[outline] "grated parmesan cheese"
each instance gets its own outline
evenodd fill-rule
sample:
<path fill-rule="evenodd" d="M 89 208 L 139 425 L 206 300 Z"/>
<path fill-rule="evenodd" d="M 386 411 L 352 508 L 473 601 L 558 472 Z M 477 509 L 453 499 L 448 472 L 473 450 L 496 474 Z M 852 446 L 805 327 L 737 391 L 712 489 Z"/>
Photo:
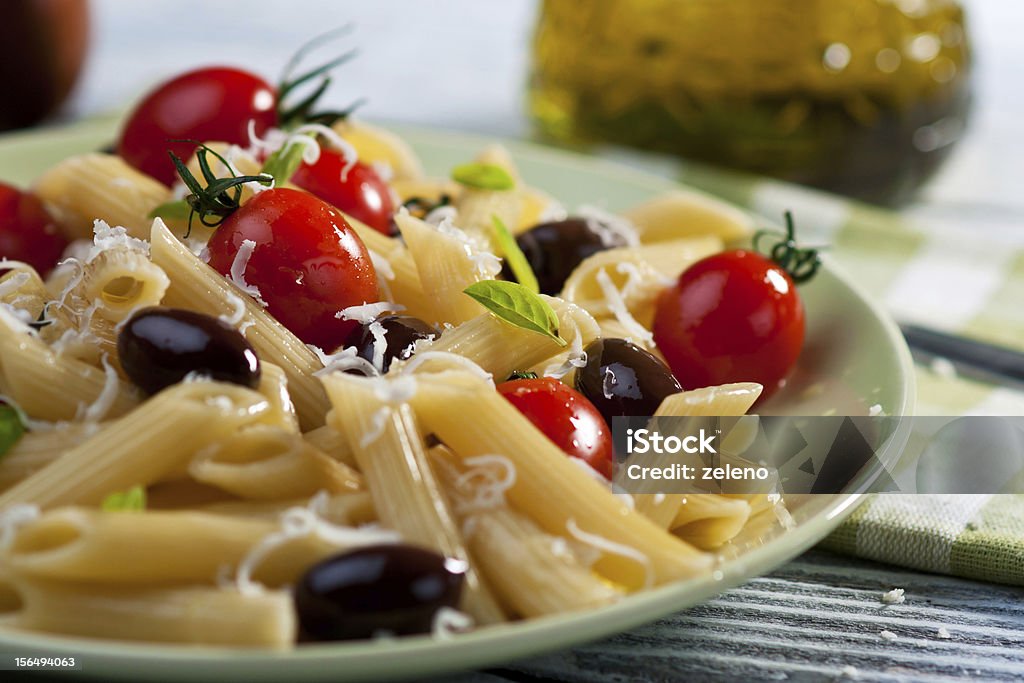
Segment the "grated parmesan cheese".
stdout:
<path fill-rule="evenodd" d="M 347 307 L 335 313 L 334 318 L 342 320 L 354 320 L 362 324 L 371 323 L 383 313 L 398 312 L 405 310 L 405 306 L 387 301 L 380 301 L 382 302 L 369 303 Z"/>
<path fill-rule="evenodd" d="M 424 222 L 437 227 L 444 221 L 452 222 L 456 220 L 458 216 L 458 212 L 457 207 L 450 205 L 438 206 L 431 210 L 424 218 Z"/>
<path fill-rule="evenodd" d="M 949 630 L 945 627 L 940 626 L 937 631 L 937 637 L 940 639 L 951 639 L 951 634 Z"/>
<path fill-rule="evenodd" d="M 453 225 L 452 220 L 446 217 L 437 224 L 436 229 L 442 234 L 453 238 L 460 242 L 465 254 L 474 264 L 478 275 L 482 279 L 493 279 L 500 273 L 502 261 L 496 255 L 486 249 L 486 245 L 482 244 L 464 231 Z"/>
<path fill-rule="evenodd" d="M 474 626 L 474 621 L 469 615 L 449 607 L 441 607 L 433 616 L 431 634 L 433 638 L 440 640 L 450 639 L 452 636 L 470 629 Z"/>
<path fill-rule="evenodd" d="M 860 676 L 859 672 L 854 666 L 850 665 L 845 665 L 840 671 L 840 676 L 845 678 L 854 679 L 858 679 Z"/>
<path fill-rule="evenodd" d="M 875 404 L 870 406 L 868 411 L 868 415 L 873 417 L 876 416 L 882 416 L 885 414 L 881 405 L 879 404 Z"/>
<path fill-rule="evenodd" d="M 92 261 L 101 253 L 114 248 L 124 248 L 140 252 L 149 256 L 149 245 L 147 241 L 129 236 L 126 228 L 120 226 L 112 227 L 103 220 L 95 219 L 93 229 L 93 244 L 85 259 L 86 264 Z"/>
<path fill-rule="evenodd" d="M 371 363 L 382 375 L 384 372 L 384 356 L 387 350 L 387 341 L 386 337 L 387 331 L 380 322 L 376 321 L 369 324 L 368 330 L 372 337 L 372 348 Z"/>
<path fill-rule="evenodd" d="M 900 639 L 898 635 L 888 630 L 882 630 L 879 634 L 880 637 L 888 642 L 894 642 Z"/>
<path fill-rule="evenodd" d="M 459 474 L 455 481 L 456 489 L 472 489 L 472 498 L 457 500 L 457 509 L 460 515 L 495 508 L 505 504 L 505 494 L 517 481 L 515 464 L 507 457 L 495 454 L 486 454 L 465 459 L 464 463 L 470 468 Z"/>
<path fill-rule="evenodd" d="M 573 334 L 569 350 L 566 355 L 566 359 L 561 363 L 553 363 L 548 365 L 543 371 L 543 375 L 557 379 L 561 379 L 570 372 L 576 369 L 585 367 L 587 360 L 587 355 L 582 346 L 582 334 L 577 323 L 572 319 Z"/>
<path fill-rule="evenodd" d="M 83 410 L 79 409 L 80 417 L 76 415 L 76 420 L 83 420 L 89 422 L 99 422 L 106 416 L 116 399 L 120 386 L 119 378 L 116 370 L 110 363 L 105 353 L 102 358 L 102 363 L 105 375 L 105 381 L 103 389 L 93 403 Z"/>
<path fill-rule="evenodd" d="M 888 605 L 899 604 L 903 604 L 905 601 L 905 590 L 901 588 L 896 588 L 882 594 L 881 598 L 881 602 Z"/>
<path fill-rule="evenodd" d="M 598 235 L 605 247 L 612 247 L 619 246 L 623 241 L 628 246 L 638 246 L 640 242 L 636 228 L 630 221 L 623 217 L 609 212 L 592 205 L 580 205 L 575 214 L 584 219 L 589 229 Z"/>
<path fill-rule="evenodd" d="M 258 156 L 261 151 L 268 156 L 280 150 L 286 151 L 294 145 L 303 145 L 302 159 L 306 164 L 313 165 L 318 161 L 321 155 L 321 148 L 316 136 L 321 136 L 333 147 L 338 150 L 345 162 L 340 175 L 341 182 L 346 181 L 349 172 L 358 161 L 358 154 L 355 148 L 330 127 L 320 124 L 310 123 L 300 126 L 289 132 L 274 128 L 266 130 L 262 139 L 255 134 L 255 122 L 250 120 L 248 126 L 248 135 L 250 142 L 250 152 Z"/>
<path fill-rule="evenodd" d="M 601 536 L 585 532 L 579 528 L 575 520 L 571 517 L 566 524 L 567 530 L 571 536 L 583 543 L 598 550 L 611 554 L 618 555 L 635 561 L 642 566 L 645 575 L 644 588 L 650 588 L 653 584 L 654 574 L 650 559 L 644 554 L 633 547 L 617 543 Z"/>
<path fill-rule="evenodd" d="M 248 265 L 250 259 L 256 248 L 256 243 L 252 240 L 243 240 L 233 260 L 230 270 L 230 280 L 244 292 L 253 297 L 262 307 L 267 308 L 267 303 L 262 299 L 260 291 L 257 287 L 246 282 L 245 277 L 245 271 Z"/>
<path fill-rule="evenodd" d="M 377 369 L 368 361 L 357 355 L 356 347 L 348 347 L 334 354 L 327 354 L 317 346 L 307 345 L 310 350 L 316 355 L 324 367 L 314 372 L 313 376 L 320 377 L 333 372 L 354 369 L 358 370 L 369 376 L 374 376 L 378 374 Z"/>
<path fill-rule="evenodd" d="M 238 326 L 242 321 L 246 312 L 244 301 L 239 297 L 229 292 L 227 300 L 233 309 L 231 316 L 222 314 L 218 316 L 218 319 L 233 327 Z"/>
<path fill-rule="evenodd" d="M 623 297 L 623 293 L 616 288 L 605 268 L 601 268 L 596 275 L 597 282 L 605 298 L 608 307 L 621 325 L 632 335 L 649 348 L 655 346 L 653 334 L 637 321 L 629 311 Z"/>

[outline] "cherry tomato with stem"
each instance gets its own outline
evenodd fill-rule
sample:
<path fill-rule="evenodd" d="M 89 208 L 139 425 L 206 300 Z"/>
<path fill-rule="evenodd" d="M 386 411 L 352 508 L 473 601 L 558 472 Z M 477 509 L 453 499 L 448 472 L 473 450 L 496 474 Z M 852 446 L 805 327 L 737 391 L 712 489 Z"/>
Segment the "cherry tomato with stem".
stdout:
<path fill-rule="evenodd" d="M 497 390 L 557 446 L 569 456 L 581 459 L 607 479 L 611 479 L 613 471 L 613 447 L 610 429 L 594 405 L 583 395 L 554 378 L 543 377 L 512 380 L 499 384 Z"/>
<path fill-rule="evenodd" d="M 127 118 L 117 148 L 117 153 L 130 165 L 170 186 L 175 180 L 175 168 L 167 154 L 168 149 L 185 160 L 195 151 L 196 144 L 181 140 L 220 141 L 248 147 L 249 143 L 249 126 L 251 121 L 257 136 L 278 124 L 277 96 L 274 88 L 262 78 L 244 70 L 227 67 L 206 67 L 187 72 L 163 83 L 146 95 Z"/>
<path fill-rule="evenodd" d="M 56 265 L 68 243 L 67 239 L 62 235 L 53 219 L 37 197 L 12 186 L 0 183 L 0 258 L 24 262 L 30 265 L 44 276 Z"/>
<path fill-rule="evenodd" d="M 820 264 L 816 251 L 798 248 L 795 242 L 792 218 L 788 212 L 786 237 L 773 246 L 770 258 L 754 250 L 737 249 L 716 254 L 696 262 L 683 272 L 674 286 L 662 292 L 657 303 L 653 328 L 654 340 L 681 385 L 692 388 L 736 382 L 757 382 L 764 386 L 762 400 L 782 387 L 800 354 L 805 336 L 805 310 L 796 285 L 811 279 Z M 761 232 L 755 238 L 755 248 L 762 237 L 770 233 Z"/>
<path fill-rule="evenodd" d="M 392 231 L 391 223 L 395 208 L 389 187 L 372 166 L 358 161 L 345 171 L 347 161 L 340 152 L 321 145 L 321 155 L 315 164 L 302 164 L 290 178 L 293 184 L 306 190 L 377 231 L 390 235 Z"/>

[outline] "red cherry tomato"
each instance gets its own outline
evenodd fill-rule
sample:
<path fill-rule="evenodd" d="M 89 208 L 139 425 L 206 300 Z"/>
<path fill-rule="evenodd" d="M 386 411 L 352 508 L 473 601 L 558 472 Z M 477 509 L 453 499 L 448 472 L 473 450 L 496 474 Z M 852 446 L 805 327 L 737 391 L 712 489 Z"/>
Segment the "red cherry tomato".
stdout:
<path fill-rule="evenodd" d="M 188 159 L 196 145 L 180 142 L 172 143 L 168 140 L 219 141 L 249 146 L 248 125 L 250 120 L 255 121 L 255 133 L 260 136 L 268 128 L 277 125 L 276 95 L 272 86 L 256 75 L 235 68 L 213 67 L 187 72 L 164 83 L 148 94 L 129 116 L 117 147 L 118 154 L 134 167 L 168 185 L 176 180 L 175 169 L 166 151 L 170 150 L 183 159 Z"/>
<path fill-rule="evenodd" d="M 67 244 L 67 240 L 59 231 L 55 223 L 40 201 L 33 195 L 21 191 L 9 185 L 0 184 L 0 257 L 12 260 L 22 261 L 34 267 L 41 275 L 45 275 L 55 266 Z"/>
<path fill-rule="evenodd" d="M 348 171 L 342 181 L 342 172 L 346 163 L 344 156 L 336 151 L 322 147 L 320 157 L 314 165 L 302 164 L 292 177 L 291 182 L 297 186 L 303 188 L 349 215 L 384 234 L 391 234 L 391 220 L 395 210 L 388 185 L 371 166 L 358 161 Z"/>
<path fill-rule="evenodd" d="M 555 444 L 568 455 L 581 459 L 608 479 L 612 477 L 613 448 L 610 430 L 601 415 L 590 401 L 577 391 L 553 378 L 542 378 L 513 380 L 498 385 L 497 390 Z"/>
<path fill-rule="evenodd" d="M 795 364 L 803 344 L 805 325 L 803 304 L 789 275 L 777 264 L 754 251 L 735 250 L 710 256 L 694 264 L 681 274 L 676 285 L 663 292 L 659 298 L 653 328 L 654 339 L 674 374 L 683 386 L 694 388 L 731 382 L 750 381 L 763 384 L 763 398 L 777 390 Z"/>
<path fill-rule="evenodd" d="M 244 269 L 244 282 L 256 287 L 274 317 L 303 341 L 330 351 L 342 344 L 359 322 L 338 320 L 334 314 L 344 308 L 379 300 L 377 278 L 366 248 L 352 228 L 335 208 L 306 192 L 287 188 L 261 191 L 224 220 L 209 241 L 210 265 L 228 278 L 243 241 L 250 240 L 256 244 Z"/>

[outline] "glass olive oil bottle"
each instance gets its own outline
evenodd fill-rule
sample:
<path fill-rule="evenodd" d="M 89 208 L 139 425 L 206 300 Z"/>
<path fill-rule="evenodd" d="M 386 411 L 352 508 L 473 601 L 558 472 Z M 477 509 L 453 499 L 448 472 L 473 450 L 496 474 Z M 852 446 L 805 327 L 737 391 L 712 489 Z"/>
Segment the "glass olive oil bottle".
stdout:
<path fill-rule="evenodd" d="M 951 0 L 589 0 L 585 2 L 546 0 L 542 5 L 535 34 L 528 106 L 543 138 L 570 145 L 599 141 L 630 145 L 783 178 L 882 203 L 900 203 L 937 168 L 963 130 L 968 109 L 970 59 L 961 6 Z"/>

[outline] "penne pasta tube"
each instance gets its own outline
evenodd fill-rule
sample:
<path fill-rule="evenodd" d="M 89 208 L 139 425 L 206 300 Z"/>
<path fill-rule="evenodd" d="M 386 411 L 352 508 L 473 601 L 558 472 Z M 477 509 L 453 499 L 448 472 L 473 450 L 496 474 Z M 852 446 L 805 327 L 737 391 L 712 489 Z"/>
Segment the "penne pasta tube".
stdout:
<path fill-rule="evenodd" d="M 681 392 L 667 396 L 659 406 L 655 413 L 655 417 L 708 417 L 745 415 L 760 395 L 762 389 L 761 385 L 754 383 L 734 383 Z M 637 510 L 664 528 L 670 528 L 687 494 L 677 493 L 645 493 L 637 491 L 633 493 Z M 658 482 L 648 482 L 652 486 L 659 486 Z"/>
<path fill-rule="evenodd" d="M 456 324 L 466 321 L 484 312 L 484 308 L 462 291 L 479 280 L 493 278 L 500 270 L 500 260 L 483 250 L 465 233 L 451 226 L 434 227 L 404 212 L 396 215 L 395 220 L 414 260 L 421 282 L 430 283 L 431 294 L 426 321 L 434 323 L 446 322 Z"/>
<path fill-rule="evenodd" d="M 490 478 L 474 486 L 473 470 L 460 467 L 454 455 L 443 445 L 430 450 L 432 461 L 459 516 L 472 556 L 503 605 L 512 613 L 527 617 L 566 612 L 595 607 L 612 602 L 623 594 L 622 590 L 597 575 L 581 563 L 565 539 L 548 534 L 526 516 L 508 507 L 500 497 L 500 490 Z"/>
<path fill-rule="evenodd" d="M 216 583 L 245 560 L 255 546 L 280 528 L 277 518 L 255 519 L 196 511 L 113 512 L 73 507 L 65 507 L 50 511 L 18 528 L 9 547 L 0 553 L 0 563 L 13 575 L 65 581 L 142 585 L 178 583 Z M 306 569 L 322 559 L 351 547 L 326 541 L 314 534 L 291 537 L 269 550 L 254 569 L 253 577 L 264 585 L 275 587 L 296 582 Z"/>
<path fill-rule="evenodd" d="M 93 421 L 121 416 L 138 403 L 139 397 L 134 388 L 118 380 L 115 370 L 105 371 L 77 359 L 57 354 L 39 338 L 29 333 L 28 329 L 8 311 L 0 309 L 0 376 L 6 395 L 32 418 L 53 421 L 81 418 Z"/>
<path fill-rule="evenodd" d="M 286 431 L 274 426 L 256 425 L 232 435 L 203 449 L 193 457 L 188 467 L 188 473 L 195 481 L 216 486 L 241 498 L 261 500 L 277 500 L 311 496 L 322 489 L 331 493 L 353 492 L 361 488 L 361 477 L 349 467 L 331 458 L 304 440 L 296 433 Z"/>
<path fill-rule="evenodd" d="M 253 345 L 261 359 L 279 366 L 287 377 L 289 390 L 301 427 L 306 430 L 321 426 L 329 405 L 322 387 L 312 373 L 322 368 L 322 364 L 311 350 L 275 320 L 252 299 L 235 288 L 233 284 L 200 260 L 170 232 L 161 220 L 157 219 L 152 223 L 151 244 L 151 257 L 167 274 L 171 282 L 164 299 L 166 305 L 182 307 L 216 316 L 221 315 L 233 319 L 241 309 L 240 325 L 249 325 L 244 334 Z"/>
<path fill-rule="evenodd" d="M 745 501 L 715 494 L 697 493 L 686 495 L 682 500 L 670 525 L 672 532 L 701 549 L 709 550 L 718 548 L 736 536 L 743 528 L 751 516 L 751 506 Z"/>
<path fill-rule="evenodd" d="M 466 373 L 447 373 L 417 376 L 418 388 L 411 402 L 426 429 L 434 433 L 463 459 L 492 453 L 507 458 L 515 466 L 515 482 L 505 493 L 512 506 L 528 515 L 549 533 L 568 538 L 587 538 L 600 548 L 600 557 L 594 566 L 600 574 L 626 587 L 635 588 L 699 574 L 710 569 L 711 559 L 688 544 L 672 536 L 618 499 L 606 488 L 572 462 L 513 406 L 480 379 Z"/>
<path fill-rule="evenodd" d="M 0 510 L 17 503 L 34 504 L 44 509 L 73 504 L 97 504 L 111 493 L 158 481 L 190 459 L 195 452 L 210 443 L 224 440 L 243 427 L 265 419 L 269 409 L 266 400 L 258 393 L 233 384 L 199 381 L 175 385 L 159 393 L 121 419 L 111 423 L 50 464 L 0 495 Z"/>
<path fill-rule="evenodd" d="M 118 156 L 94 153 L 72 157 L 56 165 L 36 181 L 34 192 L 51 210 L 69 239 L 92 239 L 94 220 L 101 219 L 111 225 L 124 226 L 132 237 L 145 239 L 149 237 L 151 220 L 148 215 L 157 206 L 171 199 L 171 190 L 158 181 L 133 168 Z"/>
<path fill-rule="evenodd" d="M 561 355 L 580 351 L 598 336 L 599 328 L 591 316 L 581 308 L 555 297 L 544 297 L 554 310 L 560 321 L 560 333 L 568 343 L 566 348 L 544 335 L 510 325 L 489 313 L 485 313 L 454 328 L 447 330 L 437 339 L 419 351 L 439 351 L 457 354 L 468 358 L 488 372 L 498 381 L 502 381 L 514 371 L 527 369 Z M 432 360 L 423 364 L 430 368 Z"/>
<path fill-rule="evenodd" d="M 273 417 L 273 421 L 289 431 L 298 433 L 299 429 L 298 418 L 288 390 L 287 376 L 282 368 L 270 362 L 261 362 L 261 376 L 257 391 L 267 398 Z"/>
<path fill-rule="evenodd" d="M 354 469 L 358 469 L 354 454 L 346 439 L 335 429 L 329 424 L 333 422 L 329 412 L 327 419 L 328 424 L 303 434 L 303 438 L 309 443 L 325 453 L 332 458 L 349 466 Z"/>
<path fill-rule="evenodd" d="M 7 489 L 50 464 L 103 427 L 101 423 L 59 423 L 54 429 L 26 432 L 0 459 L 0 492 Z"/>
<path fill-rule="evenodd" d="M 10 262 L 0 261 L 0 303 L 6 304 L 26 312 L 31 319 L 38 319 L 49 299 L 48 293 L 45 285 L 38 273 L 30 266 L 16 262 Z"/>
<path fill-rule="evenodd" d="M 430 314 L 432 296 L 422 285 L 416 264 L 406 246 L 398 240 L 387 236 L 346 214 L 346 219 L 366 246 L 374 263 L 382 293 L 382 297 L 400 304 L 406 308 L 408 313 L 424 319 Z"/>
<path fill-rule="evenodd" d="M 371 495 L 365 491 L 333 495 L 325 500 L 323 510 L 320 516 L 329 523 L 342 526 L 358 526 L 378 521 Z M 307 499 L 294 499 L 287 501 L 260 501 L 236 500 L 208 503 L 199 507 L 202 511 L 214 514 L 234 517 L 276 520 L 281 513 L 291 507 L 304 506 L 308 504 Z"/>
<path fill-rule="evenodd" d="M 434 549 L 448 557 L 470 560 L 454 516 L 432 469 L 414 416 L 409 406 L 401 403 L 391 405 L 378 395 L 388 390 L 401 391 L 399 381 L 382 378 L 372 379 L 337 373 L 322 378 L 334 408 L 331 414 L 334 427 L 348 440 L 372 497 L 381 522 L 385 527 L 398 531 L 406 541 Z M 463 606 L 479 625 L 504 621 L 502 612 L 470 562 L 466 577 Z"/>
<path fill-rule="evenodd" d="M 91 260 L 84 264 L 81 281 L 71 295 L 95 306 L 95 315 L 113 323 L 121 322 L 139 308 L 159 304 L 170 283 L 166 274 L 141 251 L 127 248 L 114 248 L 101 251 Z"/>
<path fill-rule="evenodd" d="M 714 236 L 727 243 L 740 241 L 749 238 L 754 230 L 754 222 L 749 215 L 733 206 L 704 194 L 689 190 L 673 190 L 624 211 L 623 216 L 633 223 L 642 242 L 648 243 L 702 235 Z"/>
<path fill-rule="evenodd" d="M 613 303 L 606 290 L 610 287 L 616 289 L 629 312 L 642 324 L 649 326 L 653 316 L 654 305 L 659 294 L 674 282 L 675 278 L 693 262 L 721 250 L 722 241 L 714 237 L 699 237 L 661 242 L 650 245 L 613 248 L 597 252 L 578 265 L 566 280 L 561 295 L 565 299 L 580 305 L 597 317 L 616 314 Z"/>
<path fill-rule="evenodd" d="M 291 594 L 287 591 L 274 591 L 253 595 L 243 594 L 236 590 L 197 586 L 153 587 L 118 587 L 20 578 L 13 582 L 23 606 L 13 621 L 18 628 L 64 635 L 123 640 L 280 649 L 290 649 L 294 645 L 297 628 Z"/>

